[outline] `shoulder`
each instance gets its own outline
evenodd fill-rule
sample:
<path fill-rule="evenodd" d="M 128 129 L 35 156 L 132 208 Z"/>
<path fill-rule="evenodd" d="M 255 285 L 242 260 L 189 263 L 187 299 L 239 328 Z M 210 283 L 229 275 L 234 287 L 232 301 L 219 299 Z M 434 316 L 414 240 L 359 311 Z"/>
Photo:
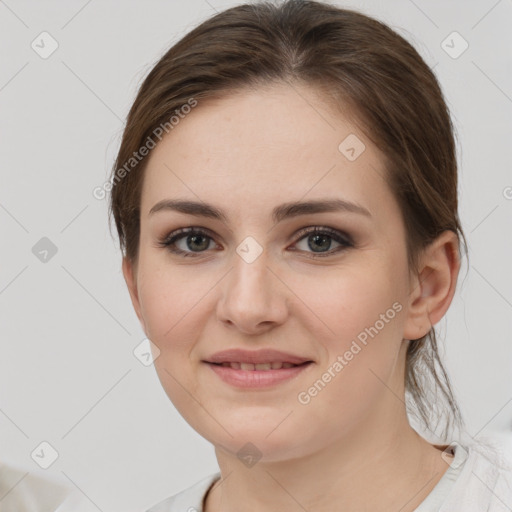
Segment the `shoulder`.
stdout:
<path fill-rule="evenodd" d="M 510 511 L 509 507 L 512 502 L 512 432 L 496 433 L 492 435 L 481 438 L 476 444 L 476 448 L 485 459 L 486 463 L 480 465 L 475 468 L 475 476 L 483 480 L 481 476 L 484 466 L 495 475 L 494 481 L 489 481 L 489 512 Z"/>
<path fill-rule="evenodd" d="M 489 512 L 503 512 L 511 510 L 507 507 L 512 501 L 512 433 L 497 433 L 461 440 L 457 449 L 466 450 L 465 464 L 453 488 L 440 512 L 451 511 L 456 504 L 456 509 L 464 510 L 468 512 L 485 510 Z"/>
<path fill-rule="evenodd" d="M 220 477 L 220 471 L 207 476 L 188 488 L 160 502 L 145 512 L 202 512 L 202 502 L 204 497 L 209 489 Z"/>

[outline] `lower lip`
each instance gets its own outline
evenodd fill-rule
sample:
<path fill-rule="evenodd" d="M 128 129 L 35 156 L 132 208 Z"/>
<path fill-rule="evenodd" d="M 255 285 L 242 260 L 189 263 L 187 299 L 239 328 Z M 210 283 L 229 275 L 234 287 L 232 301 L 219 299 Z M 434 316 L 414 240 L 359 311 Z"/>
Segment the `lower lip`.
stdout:
<path fill-rule="evenodd" d="M 306 370 L 312 363 L 311 362 L 292 367 L 273 370 L 241 370 L 210 363 L 205 363 L 225 382 L 238 388 L 261 388 L 270 387 L 277 384 L 291 379 Z"/>

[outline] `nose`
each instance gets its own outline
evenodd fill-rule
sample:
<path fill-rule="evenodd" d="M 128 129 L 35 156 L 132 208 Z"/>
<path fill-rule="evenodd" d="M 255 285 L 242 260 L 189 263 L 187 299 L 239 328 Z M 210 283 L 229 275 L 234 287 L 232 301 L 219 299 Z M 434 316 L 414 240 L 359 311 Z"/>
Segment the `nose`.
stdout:
<path fill-rule="evenodd" d="M 269 269 L 265 251 L 256 260 L 249 263 L 235 253 L 233 259 L 233 268 L 223 281 L 222 290 L 222 296 L 219 300 L 217 307 L 217 315 L 219 320 L 246 334 L 258 334 L 282 324 L 286 320 L 288 313 L 287 296 L 286 288 L 276 274 L 276 270 Z"/>

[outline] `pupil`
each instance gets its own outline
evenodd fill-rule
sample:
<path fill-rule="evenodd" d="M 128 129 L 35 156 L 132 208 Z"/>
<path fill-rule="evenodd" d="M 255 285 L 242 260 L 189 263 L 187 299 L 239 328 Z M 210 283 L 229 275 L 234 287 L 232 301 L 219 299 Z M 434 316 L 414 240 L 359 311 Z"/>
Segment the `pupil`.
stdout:
<path fill-rule="evenodd" d="M 323 248 L 323 250 L 327 250 L 328 249 L 330 244 L 329 239 L 329 237 L 325 235 L 320 235 L 316 234 L 311 236 L 312 239 L 315 240 L 315 245 L 319 239 L 323 240 L 322 239 L 327 242 L 327 246 Z M 312 248 L 313 250 L 313 248 L 310 243 L 309 245 L 311 249 Z"/>
<path fill-rule="evenodd" d="M 192 235 L 188 237 L 188 239 L 194 241 L 191 243 L 195 243 L 198 238 L 201 239 L 202 237 L 203 241 L 203 247 L 197 247 L 195 248 L 202 249 L 206 249 L 208 246 L 208 242 L 204 236 L 202 235 Z M 190 248 L 192 249 L 193 248 L 189 246 L 189 248 Z M 206 240 L 206 244 L 204 243 Z"/>

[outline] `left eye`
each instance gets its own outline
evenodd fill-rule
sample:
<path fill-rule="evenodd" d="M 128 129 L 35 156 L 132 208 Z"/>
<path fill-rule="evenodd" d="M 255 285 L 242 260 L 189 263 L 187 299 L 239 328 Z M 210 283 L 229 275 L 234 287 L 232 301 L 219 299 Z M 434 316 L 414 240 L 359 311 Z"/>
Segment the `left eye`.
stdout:
<path fill-rule="evenodd" d="M 307 248 L 312 249 L 320 248 L 319 252 L 313 251 L 312 257 L 322 257 L 332 255 L 354 245 L 348 236 L 330 228 L 314 227 L 312 228 L 306 228 L 300 232 L 303 236 L 299 238 L 295 245 L 304 240 L 307 244 Z M 336 249 L 330 249 L 333 240 L 339 245 Z"/>
<path fill-rule="evenodd" d="M 330 228 L 312 227 L 302 229 L 297 235 L 298 239 L 294 246 L 303 241 L 307 243 L 307 248 L 312 250 L 311 256 L 316 257 L 322 257 L 332 255 L 354 245 L 349 236 Z M 184 256 L 191 256 L 195 257 L 209 249 L 213 238 L 208 232 L 202 228 L 194 228 L 182 228 L 170 234 L 158 243 L 158 247 L 165 247 L 172 253 Z M 333 240 L 338 244 L 337 248 L 331 250 L 331 245 Z M 301 252 L 309 252 L 308 249 L 299 249 Z M 177 246 L 179 242 L 185 242 L 181 247 Z M 315 249 L 319 249 L 318 253 Z"/>

